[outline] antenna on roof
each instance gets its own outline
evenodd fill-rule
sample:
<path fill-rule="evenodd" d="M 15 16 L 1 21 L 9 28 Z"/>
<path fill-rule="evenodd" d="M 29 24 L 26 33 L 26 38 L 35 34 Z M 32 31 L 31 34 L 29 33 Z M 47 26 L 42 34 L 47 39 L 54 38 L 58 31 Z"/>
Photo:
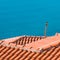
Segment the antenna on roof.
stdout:
<path fill-rule="evenodd" d="M 48 22 L 46 22 L 45 25 L 44 36 L 46 36 L 48 24 Z"/>

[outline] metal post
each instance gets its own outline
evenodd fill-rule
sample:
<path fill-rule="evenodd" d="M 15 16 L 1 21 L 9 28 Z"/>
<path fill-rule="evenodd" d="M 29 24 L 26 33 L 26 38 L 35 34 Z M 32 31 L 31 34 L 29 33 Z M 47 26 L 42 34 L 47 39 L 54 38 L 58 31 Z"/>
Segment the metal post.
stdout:
<path fill-rule="evenodd" d="M 46 37 L 47 30 L 48 24 L 48 23 L 47 21 L 45 25 L 44 36 Z"/>

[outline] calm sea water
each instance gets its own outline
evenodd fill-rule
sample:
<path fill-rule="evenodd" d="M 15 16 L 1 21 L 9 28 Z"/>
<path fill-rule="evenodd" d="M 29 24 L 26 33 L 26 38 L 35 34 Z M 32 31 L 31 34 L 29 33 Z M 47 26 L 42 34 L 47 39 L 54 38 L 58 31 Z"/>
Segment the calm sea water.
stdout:
<path fill-rule="evenodd" d="M 60 0 L 0 0 L 0 39 L 12 37 L 22 35 L 40 35 L 38 36 L 43 35 L 44 35 L 44 30 L 45 22 L 48 21 L 48 26 L 47 35 L 53 35 L 57 32 L 60 32 Z"/>

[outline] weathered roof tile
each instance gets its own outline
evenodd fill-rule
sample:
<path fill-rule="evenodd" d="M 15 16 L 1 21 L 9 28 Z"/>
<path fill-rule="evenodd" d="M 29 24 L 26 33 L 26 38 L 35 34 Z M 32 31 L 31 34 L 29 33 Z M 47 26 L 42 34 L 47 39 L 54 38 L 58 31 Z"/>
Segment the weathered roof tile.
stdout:
<path fill-rule="evenodd" d="M 4 42 L 2 42 L 4 40 L 0 41 L 1 44 L 0 44 L 0 60 L 60 60 L 60 34 L 51 37 L 43 38 L 43 39 L 39 40 L 40 39 L 40 37 L 34 37 L 33 36 L 31 37 L 31 36 L 30 37 L 29 36 L 27 37 L 28 36 L 16 37 L 16 38 L 13 38 L 13 39 L 12 38 L 7 40 L 7 39 Z M 37 41 L 35 42 L 35 41 Z M 22 38 L 23 37 L 23 38 Z M 12 39 L 12 40 L 11 39 Z M 11 41 L 10 41 L 11 40 Z M 2 43 L 1 42 L 2 42 Z M 25 44 L 25 45 L 24 45 Z"/>

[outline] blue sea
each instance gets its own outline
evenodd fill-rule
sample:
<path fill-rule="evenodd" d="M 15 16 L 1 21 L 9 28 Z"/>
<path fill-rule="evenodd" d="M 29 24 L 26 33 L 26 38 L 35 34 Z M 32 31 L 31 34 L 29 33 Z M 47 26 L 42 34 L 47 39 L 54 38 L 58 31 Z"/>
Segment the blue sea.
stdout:
<path fill-rule="evenodd" d="M 22 35 L 29 35 L 38 36 L 36 35 L 41 36 L 45 35 L 44 34 L 44 29 L 46 21 L 48 21 L 48 23 L 47 36 L 55 35 L 56 32 L 60 32 L 60 0 L 0 0 L 0 39 L 8 38 Z"/>

